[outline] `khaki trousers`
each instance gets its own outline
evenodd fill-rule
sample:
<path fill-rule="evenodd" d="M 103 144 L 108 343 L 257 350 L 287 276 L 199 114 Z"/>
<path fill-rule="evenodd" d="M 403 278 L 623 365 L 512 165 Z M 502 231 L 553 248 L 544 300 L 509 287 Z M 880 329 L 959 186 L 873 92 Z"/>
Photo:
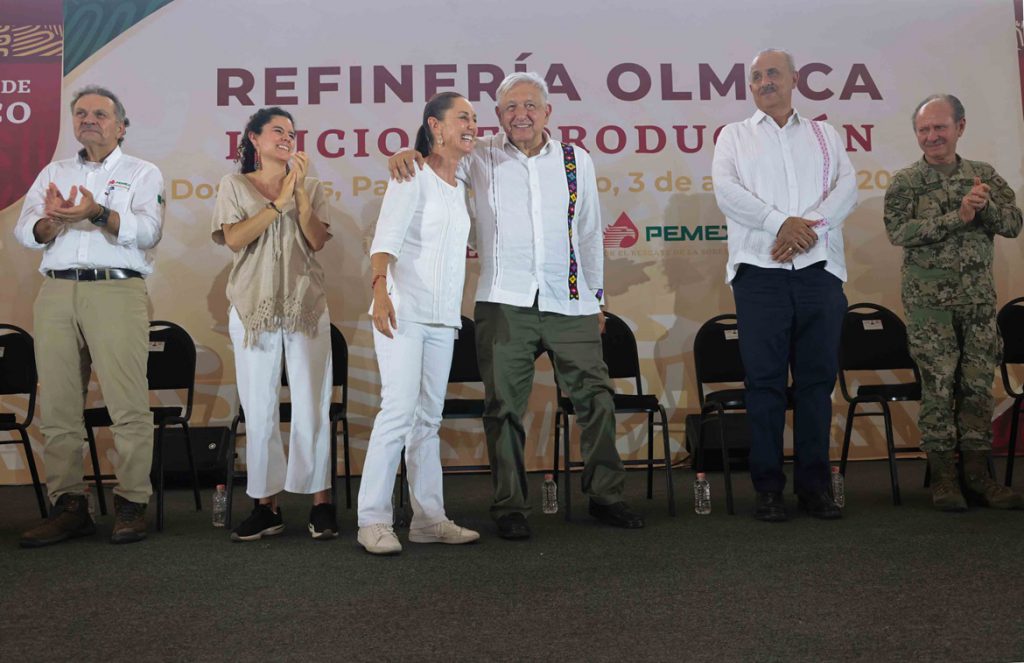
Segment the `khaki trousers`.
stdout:
<path fill-rule="evenodd" d="M 113 492 L 132 502 L 147 503 L 152 491 L 149 475 L 152 464 L 153 421 L 149 406 L 147 374 L 148 350 L 148 293 L 141 278 L 88 282 L 45 278 L 34 305 L 34 332 L 37 368 L 40 382 L 41 429 L 46 439 L 43 455 L 48 493 L 53 503 L 64 493 L 81 494 L 84 490 L 83 442 L 86 438 L 83 413 L 91 366 L 95 367 L 105 404 L 111 415 L 115 448 L 120 459 L 116 472 L 119 484 Z"/>

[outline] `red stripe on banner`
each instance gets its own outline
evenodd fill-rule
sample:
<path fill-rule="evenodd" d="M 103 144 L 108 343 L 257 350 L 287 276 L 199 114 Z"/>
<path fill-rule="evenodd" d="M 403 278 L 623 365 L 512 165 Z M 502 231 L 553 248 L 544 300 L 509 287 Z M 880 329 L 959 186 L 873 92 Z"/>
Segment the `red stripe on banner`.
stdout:
<path fill-rule="evenodd" d="M 22 197 L 40 170 L 51 161 L 59 136 L 62 79 L 63 39 L 63 0 L 5 0 L 3 16 L 0 20 L 0 63 L 3 72 L 0 76 L 0 171 L 5 175 L 0 180 L 0 211 Z"/>
<path fill-rule="evenodd" d="M 1015 29 L 1018 52 L 1018 59 L 1021 84 L 1022 107 L 1024 107 L 1024 0 L 1011 0 L 1014 6 L 1015 16 Z"/>

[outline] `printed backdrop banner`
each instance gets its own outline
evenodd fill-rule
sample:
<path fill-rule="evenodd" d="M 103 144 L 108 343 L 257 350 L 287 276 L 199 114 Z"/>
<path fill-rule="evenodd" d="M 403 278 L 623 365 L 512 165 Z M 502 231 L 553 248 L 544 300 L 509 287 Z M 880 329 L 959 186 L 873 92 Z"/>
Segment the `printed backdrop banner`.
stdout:
<path fill-rule="evenodd" d="M 175 320 L 189 330 L 199 347 L 195 425 L 224 425 L 238 407 L 224 291 L 231 254 L 210 240 L 210 219 L 218 181 L 237 166 L 230 160 L 248 115 L 261 106 L 280 105 L 296 115 L 301 148 L 310 154 L 313 175 L 327 182 L 334 237 L 319 256 L 327 272 L 329 312 L 350 343 L 350 388 L 354 471 L 358 471 L 380 395 L 367 310 L 370 296 L 367 248 L 387 182 L 385 157 L 410 144 L 426 99 L 439 90 L 462 91 L 475 106 L 483 133 L 497 131 L 493 92 L 505 73 L 537 70 L 551 85 L 551 133 L 589 149 L 597 168 L 605 233 L 607 305 L 636 331 L 646 389 L 660 397 L 670 413 L 673 450 L 682 458 L 684 416 L 698 409 L 691 343 L 702 321 L 735 308 L 725 280 L 726 226 L 714 200 L 710 171 L 715 139 L 722 125 L 748 117 L 755 110 L 746 85 L 747 63 L 765 47 L 790 48 L 802 73 L 794 104 L 802 113 L 826 119 L 841 132 L 857 174 L 861 202 L 845 224 L 850 302 L 871 301 L 902 311 L 898 293 L 901 252 L 887 241 L 882 222 L 882 199 L 893 172 L 920 157 L 910 119 L 916 103 L 930 93 L 949 90 L 965 101 L 968 121 L 960 152 L 992 163 L 1020 194 L 1022 179 L 1022 116 L 1013 4 L 1010 0 L 797 1 L 708 3 L 650 0 L 624 8 L 622 3 L 532 0 L 516 2 L 433 3 L 405 0 L 352 3 L 302 2 L 174 0 L 125 31 L 66 75 L 63 99 L 85 84 L 105 84 L 121 94 L 132 122 L 123 148 L 160 166 L 167 185 L 167 220 L 154 275 L 147 281 L 155 319 Z M 1 213 L 0 248 L 4 281 L 0 319 L 32 329 L 32 302 L 40 285 L 39 255 L 15 244 L 11 234 L 21 205 L 15 203 Z M 550 366 L 541 358 L 527 421 L 529 466 L 550 466 L 556 396 Z M 462 421 L 442 426 L 444 463 L 451 465 L 487 462 L 480 422 Z M 1024 273 L 1020 241 L 998 240 L 996 274 L 1000 303 L 1021 292 Z M 884 454 L 881 427 L 859 419 L 853 441 L 857 458 Z M 645 419 L 621 417 L 619 448 L 626 455 L 644 454 Z M 19 450 L 3 447 L 0 483 L 27 479 Z M 900 443 L 916 444 L 915 407 L 910 405 L 895 421 Z M 77 149 L 66 114 L 60 121 L 59 157 L 70 157 Z M 472 256 L 462 311 L 471 315 L 478 268 Z M 845 406 L 837 393 L 833 434 L 836 452 L 845 420 Z M 481 389 L 470 384 L 456 392 L 475 396 Z"/>

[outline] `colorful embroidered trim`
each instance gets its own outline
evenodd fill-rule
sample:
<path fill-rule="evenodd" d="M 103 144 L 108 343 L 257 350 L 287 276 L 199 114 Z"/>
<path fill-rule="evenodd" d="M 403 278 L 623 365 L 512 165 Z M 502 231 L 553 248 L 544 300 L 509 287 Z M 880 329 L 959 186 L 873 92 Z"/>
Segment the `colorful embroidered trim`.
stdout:
<path fill-rule="evenodd" d="M 823 156 L 822 185 L 822 201 L 826 200 L 829 194 L 831 159 L 826 140 L 819 123 L 813 120 L 809 123 L 816 137 Z M 827 227 L 827 219 L 822 219 L 815 224 L 815 228 Z M 826 230 L 825 236 L 826 246 L 828 248 L 828 234 Z"/>
<path fill-rule="evenodd" d="M 568 214 L 569 262 L 568 288 L 570 300 L 579 300 L 578 284 L 578 268 L 573 243 L 573 223 L 577 198 L 577 169 L 573 145 L 563 143 L 562 147 L 569 195 Z"/>

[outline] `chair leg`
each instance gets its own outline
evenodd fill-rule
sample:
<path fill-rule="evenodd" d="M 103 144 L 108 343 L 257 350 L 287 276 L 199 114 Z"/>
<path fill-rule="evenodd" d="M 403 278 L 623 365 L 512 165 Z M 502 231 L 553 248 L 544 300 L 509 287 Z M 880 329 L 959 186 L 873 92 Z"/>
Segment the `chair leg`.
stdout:
<path fill-rule="evenodd" d="M 191 443 L 189 426 L 186 421 L 181 423 L 185 440 L 187 458 L 191 476 L 194 501 L 196 511 L 201 512 L 202 508 L 199 482 Z"/>
<path fill-rule="evenodd" d="M 725 426 L 724 409 L 720 407 L 718 409 L 719 431 L 719 439 L 725 484 L 727 513 L 730 515 L 735 515 L 735 511 L 733 499 L 731 477 L 731 464 L 728 452 L 726 446 L 724 430 Z"/>
<path fill-rule="evenodd" d="M 661 424 L 663 439 L 663 447 L 665 463 L 666 479 L 666 487 L 668 495 L 669 512 L 670 516 L 675 517 L 676 513 L 671 455 L 668 431 L 668 425 L 667 414 L 662 406 L 659 405 L 659 409 L 661 418 Z"/>
<path fill-rule="evenodd" d="M 1016 450 L 1016 444 L 1018 433 L 1018 426 L 1022 402 L 1024 398 L 1015 398 L 1014 402 L 1011 408 L 1011 416 L 1010 437 L 1008 447 L 1008 452 L 1006 465 L 1005 484 L 1008 487 L 1012 486 L 1013 472 Z"/>
<path fill-rule="evenodd" d="M 331 470 L 331 493 L 332 497 L 331 501 L 335 506 L 337 503 L 337 426 L 337 421 L 332 419 L 331 424 L 330 460 Z"/>
<path fill-rule="evenodd" d="M 226 484 L 226 505 L 225 528 L 230 530 L 232 525 L 233 493 L 235 474 L 235 464 L 237 456 L 237 430 L 238 422 L 236 417 L 228 434 L 227 451 L 227 470 L 225 482 Z"/>
<path fill-rule="evenodd" d="M 565 503 L 564 521 L 571 521 L 572 506 L 571 504 L 572 496 L 572 483 L 570 465 L 570 425 L 568 413 L 563 412 L 563 438 L 562 442 L 563 446 L 563 465 L 565 477 L 564 499 Z"/>
<path fill-rule="evenodd" d="M 887 404 L 883 401 L 881 404 L 883 413 L 890 473 L 891 486 L 893 501 L 894 505 L 901 505 L 901 497 L 898 482 L 898 478 L 895 454 L 894 439 L 890 410 Z"/>
<path fill-rule="evenodd" d="M 156 528 L 159 533 L 163 530 L 164 522 L 164 487 L 163 456 L 163 439 L 164 427 L 162 423 L 156 433 L 156 438 L 154 442 L 154 455 L 155 489 L 157 501 L 156 508 Z"/>
<path fill-rule="evenodd" d="M 107 509 L 105 499 L 104 491 L 95 439 L 91 428 L 87 427 L 86 430 L 91 460 L 94 472 L 94 484 L 96 489 L 96 493 L 101 515 L 107 515 Z"/>
<path fill-rule="evenodd" d="M 342 421 L 343 447 L 343 451 L 345 470 L 346 508 L 351 509 L 352 505 L 351 484 L 351 473 L 349 435 L 347 415 Z"/>
<path fill-rule="evenodd" d="M 846 423 L 844 433 L 844 437 L 840 461 L 840 474 L 845 477 L 849 450 L 852 434 L 853 423 L 855 419 L 857 406 L 857 402 L 850 402 L 848 409 Z"/>
<path fill-rule="evenodd" d="M 560 468 L 559 468 L 561 432 L 560 423 L 562 412 L 557 409 L 555 419 L 553 457 L 552 470 L 553 478 L 557 487 L 560 482 Z"/>
<path fill-rule="evenodd" d="M 27 432 L 24 428 L 18 428 L 26 456 L 26 461 L 28 465 L 41 514 L 44 519 L 48 516 L 47 504 L 35 461 L 33 452 Z"/>
<path fill-rule="evenodd" d="M 654 466 L 653 445 L 654 429 L 653 420 L 653 412 L 648 412 L 648 423 L 647 428 L 648 438 L 647 451 L 648 449 L 647 468 L 647 499 L 650 500 L 653 498 L 653 470 Z"/>

